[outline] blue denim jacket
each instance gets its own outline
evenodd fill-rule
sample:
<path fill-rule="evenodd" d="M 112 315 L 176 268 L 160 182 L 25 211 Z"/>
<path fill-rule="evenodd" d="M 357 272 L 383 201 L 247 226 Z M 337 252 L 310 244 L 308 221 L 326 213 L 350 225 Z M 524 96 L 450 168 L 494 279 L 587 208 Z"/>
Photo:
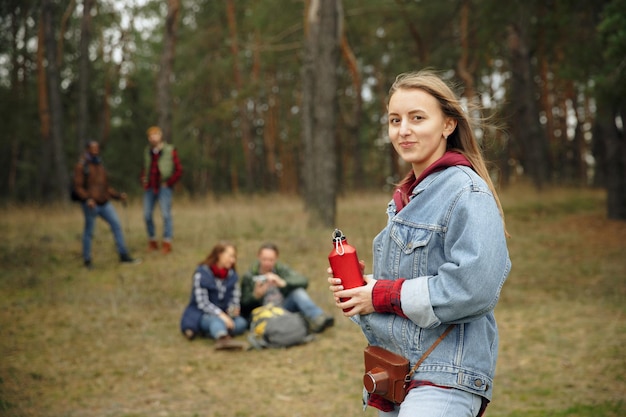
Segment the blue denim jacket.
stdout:
<path fill-rule="evenodd" d="M 449 324 L 459 324 L 428 357 L 412 378 L 479 394 L 490 401 L 498 347 L 498 332 L 493 313 L 502 287 L 511 267 L 502 220 L 493 196 L 485 182 L 469 167 L 454 166 L 428 176 L 414 189 L 411 201 L 397 214 L 393 199 L 387 208 L 388 224 L 373 241 L 373 278 L 392 280 L 405 278 L 401 293 L 401 307 L 408 319 L 392 314 L 375 313 L 355 317 L 370 344 L 380 346 L 408 358 L 413 366 L 421 356 L 436 340 Z"/>

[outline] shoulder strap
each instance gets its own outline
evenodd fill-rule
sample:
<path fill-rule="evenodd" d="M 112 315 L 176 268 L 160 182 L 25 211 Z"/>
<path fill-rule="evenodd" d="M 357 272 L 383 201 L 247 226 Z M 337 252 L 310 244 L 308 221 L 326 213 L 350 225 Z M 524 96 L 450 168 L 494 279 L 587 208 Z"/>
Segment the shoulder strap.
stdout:
<path fill-rule="evenodd" d="M 421 357 L 406 376 L 405 379 L 405 384 L 409 382 L 418 368 L 443 339 L 447 336 L 456 325 L 451 323 L 446 329 L 439 337 Z"/>

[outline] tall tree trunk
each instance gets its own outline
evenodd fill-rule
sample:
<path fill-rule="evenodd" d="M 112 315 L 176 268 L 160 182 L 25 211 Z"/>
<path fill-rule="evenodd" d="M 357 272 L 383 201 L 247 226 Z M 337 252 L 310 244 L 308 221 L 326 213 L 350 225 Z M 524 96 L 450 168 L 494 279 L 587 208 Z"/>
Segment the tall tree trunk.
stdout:
<path fill-rule="evenodd" d="M 471 103 L 475 101 L 476 95 L 474 85 L 473 71 L 475 70 L 475 60 L 472 59 L 470 64 L 470 53 L 472 49 L 470 43 L 469 22 L 470 20 L 471 0 L 463 0 L 461 5 L 460 28 L 460 37 L 461 53 L 457 64 L 457 68 L 459 76 L 464 82 L 464 93 L 467 100 Z"/>
<path fill-rule="evenodd" d="M 273 92 L 273 88 L 276 84 L 275 74 L 271 73 L 268 77 L 267 83 L 270 87 L 268 90 L 268 109 L 265 115 L 265 126 L 263 130 L 263 137 L 265 161 L 266 168 L 265 170 L 268 174 L 264 186 L 268 189 L 275 190 L 276 186 L 277 180 L 282 171 L 277 169 L 277 162 L 276 158 L 277 154 L 277 142 L 279 121 L 278 120 L 279 96 Z"/>
<path fill-rule="evenodd" d="M 565 180 L 572 180 L 574 184 L 586 185 L 586 164 L 585 160 L 586 148 L 586 144 L 583 137 L 582 127 L 584 123 L 583 117 L 580 113 L 580 106 L 578 102 L 578 92 L 572 80 L 567 80 L 564 91 L 566 100 L 570 103 L 575 117 L 575 125 L 572 139 L 569 138 L 568 125 L 569 113 L 567 108 L 565 112 L 564 131 L 568 133 L 563 135 L 566 145 L 566 150 L 568 146 L 570 151 L 566 152 L 569 157 L 567 164 L 567 168 L 571 174 Z"/>
<path fill-rule="evenodd" d="M 160 69 L 158 80 L 158 111 L 159 119 L 158 123 L 163 133 L 163 138 L 167 141 L 172 142 L 172 111 L 171 84 L 173 76 L 173 71 L 178 23 L 178 18 L 180 10 L 180 0 L 167 0 L 168 10 L 166 18 Z"/>
<path fill-rule="evenodd" d="M 538 117 L 538 107 L 534 97 L 535 87 L 531 65 L 531 61 L 522 27 L 514 24 L 508 26 L 508 42 L 511 64 L 511 84 L 510 88 L 511 118 L 511 130 L 513 134 L 513 139 L 520 144 L 522 164 L 526 173 L 529 175 L 537 189 L 542 189 L 549 178 L 549 162 L 547 141 L 545 137 L 545 133 L 540 125 Z"/>
<path fill-rule="evenodd" d="M 104 147 L 110 139 L 112 129 L 111 122 L 112 113 L 111 102 L 114 92 L 115 80 L 119 79 L 121 73 L 121 69 L 125 63 L 128 55 L 128 40 L 128 30 L 122 30 L 120 36 L 119 41 L 116 46 L 121 52 L 121 58 L 116 64 L 113 54 L 116 49 L 112 48 L 104 49 L 105 41 L 103 32 L 100 32 L 100 49 L 99 53 L 109 64 L 105 65 L 104 76 L 104 91 L 98 124 L 99 128 L 100 136 L 99 140 Z M 131 13 L 130 17 L 129 28 L 134 27 L 135 16 Z"/>
<path fill-rule="evenodd" d="M 241 140 L 246 178 L 246 183 L 249 189 L 254 189 L 254 184 L 252 157 L 252 144 L 249 120 L 247 115 L 246 100 L 243 94 L 243 84 L 241 72 L 239 64 L 239 44 L 238 39 L 236 13 L 234 0 L 228 0 L 227 5 L 227 14 L 230 37 L 231 52 L 233 57 L 233 77 L 238 96 L 237 100 L 238 104 Z M 235 175 L 234 178 L 239 178 Z"/>
<path fill-rule="evenodd" d="M 348 155 L 352 157 L 353 166 L 352 171 L 353 182 L 356 188 L 360 189 L 364 187 L 364 166 L 361 148 L 359 145 L 360 130 L 362 114 L 362 80 L 357 60 L 351 48 L 345 33 L 343 33 L 341 39 L 341 50 L 343 58 L 347 65 L 352 81 L 352 88 L 354 92 L 354 105 L 346 123 L 348 134 L 346 139 Z M 348 167 L 347 163 L 344 169 Z"/>
<path fill-rule="evenodd" d="M 83 0 L 83 14 L 81 22 L 81 35 L 79 47 L 79 80 L 77 130 L 77 150 L 79 154 L 82 150 L 88 135 L 89 121 L 89 69 L 90 65 L 89 54 L 89 46 L 91 38 L 91 11 L 94 0 Z"/>
<path fill-rule="evenodd" d="M 603 97 L 596 97 L 597 103 L 597 115 L 593 133 L 594 141 L 602 145 L 596 148 L 595 158 L 599 163 L 596 169 L 604 179 L 607 191 L 607 214 L 609 218 L 620 220 L 626 220 L 626 138 L 623 132 L 616 125 L 616 117 L 620 115 L 623 121 L 626 116 L 626 106 L 620 106 L 619 101 L 609 97 L 611 95 L 606 93 Z M 598 153 L 601 148 L 601 154 Z"/>
<path fill-rule="evenodd" d="M 337 152 L 335 146 L 335 129 L 337 109 L 337 67 L 339 55 L 341 0 L 311 0 L 306 14 L 305 57 L 303 72 L 303 89 L 302 94 L 304 158 L 303 164 L 304 200 L 309 213 L 309 225 L 334 226 L 337 208 L 337 182 L 336 178 L 337 162 Z"/>
<path fill-rule="evenodd" d="M 543 43 L 539 47 L 538 57 L 539 75 L 541 81 L 540 88 L 540 105 L 544 115 L 545 115 L 545 129 L 548 141 L 551 145 L 551 149 L 557 149 L 559 141 L 555 135 L 556 127 L 555 129 L 556 123 L 554 115 L 555 100 L 554 87 L 554 83 L 550 82 L 549 77 L 550 70 L 548 60 L 542 47 Z M 558 152 L 550 152 L 551 166 L 558 166 L 556 159 Z"/>
<path fill-rule="evenodd" d="M 29 72 L 25 71 L 25 67 L 28 63 L 20 59 L 24 52 L 25 47 L 24 43 L 19 41 L 20 33 L 20 29 L 28 27 L 26 23 L 29 13 L 22 8 L 15 7 L 10 10 L 10 48 L 11 69 L 10 78 L 10 96 L 7 98 L 11 106 L 19 107 L 24 101 Z M 14 197 L 18 191 L 17 186 L 19 159 L 20 150 L 22 145 L 24 135 L 20 128 L 22 124 L 17 118 L 11 117 L 3 126 L 6 130 L 7 136 L 10 141 L 8 172 L 6 185 L 9 196 Z M 28 38 L 28 34 L 21 33 L 21 37 Z"/>
<path fill-rule="evenodd" d="M 302 135 L 304 152 L 303 169 L 305 207 L 309 210 L 309 220 L 311 225 L 321 225 L 332 228 L 335 222 L 337 189 L 336 174 L 335 130 L 337 109 L 337 87 L 338 83 L 336 71 L 339 56 L 341 0 L 311 0 L 306 11 L 305 32 L 305 55 L 303 67 L 303 100 L 302 104 L 303 116 L 303 123 Z"/>
<path fill-rule="evenodd" d="M 63 122 L 62 103 L 59 88 L 60 84 L 59 71 L 57 65 L 56 48 L 57 46 L 54 34 L 53 20 L 54 16 L 54 3 L 50 0 L 42 0 L 42 21 L 44 29 L 44 39 L 47 67 L 46 72 L 48 84 L 48 94 L 50 114 L 50 139 L 52 162 L 52 175 L 48 176 L 43 172 L 44 178 L 50 178 L 50 184 L 44 184 L 43 194 L 46 199 L 57 199 L 61 200 L 67 197 L 67 185 L 69 181 L 63 144 Z"/>
<path fill-rule="evenodd" d="M 70 0 L 62 16 L 60 24 L 58 40 L 56 47 L 57 51 L 56 56 L 57 62 L 57 67 L 61 67 L 62 65 L 64 54 L 64 44 L 65 36 L 67 31 L 68 23 L 71 17 L 73 12 L 76 5 L 76 0 Z"/>
<path fill-rule="evenodd" d="M 46 71 L 46 55 L 44 23 L 44 14 L 42 10 L 39 22 L 38 34 L 37 65 L 38 110 L 40 131 L 40 135 L 42 142 L 41 148 L 42 152 L 41 158 L 42 162 L 39 166 L 39 191 L 39 195 L 44 190 L 47 179 L 50 175 L 51 133 L 51 125 L 50 102 L 48 95 L 48 81 Z"/>
<path fill-rule="evenodd" d="M 385 173 L 385 181 L 382 186 L 389 186 L 397 183 L 405 176 L 408 171 L 407 165 L 401 165 L 401 159 L 389 140 L 385 142 L 385 151 L 386 155 L 383 160 L 380 170 Z M 379 112 L 383 115 L 387 115 L 387 104 L 386 100 L 388 93 L 386 89 L 388 85 L 388 80 L 383 72 L 377 71 L 375 74 L 376 79 L 375 88 L 375 95 L 378 99 Z M 387 130 L 386 123 L 380 126 L 380 133 L 381 137 L 385 137 Z"/>
<path fill-rule="evenodd" d="M 419 59 L 418 63 L 422 64 L 428 61 L 429 57 L 428 51 L 424 44 L 422 37 L 415 23 L 416 21 L 411 14 L 407 11 L 403 0 L 395 0 L 400 10 L 400 15 L 404 20 L 408 28 L 410 35 L 414 42 L 416 53 L 416 55 Z"/>

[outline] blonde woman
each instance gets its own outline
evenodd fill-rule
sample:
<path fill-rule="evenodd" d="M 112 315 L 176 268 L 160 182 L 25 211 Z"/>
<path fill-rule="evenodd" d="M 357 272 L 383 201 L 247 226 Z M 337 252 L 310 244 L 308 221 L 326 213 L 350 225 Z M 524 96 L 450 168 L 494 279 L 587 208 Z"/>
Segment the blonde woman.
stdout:
<path fill-rule="evenodd" d="M 407 385 L 408 393 L 399 405 L 376 394 L 367 395 L 365 401 L 380 410 L 379 416 L 470 417 L 481 416 L 492 396 L 498 346 L 498 333 L 493 311 L 511 267 L 506 241 L 502 209 L 478 145 L 471 120 L 451 88 L 433 71 L 421 71 L 398 76 L 390 90 L 388 100 L 388 127 L 389 137 L 396 151 L 411 166 L 411 170 L 395 191 L 387 209 L 388 223 L 373 241 L 373 273 L 364 287 L 346 290 L 341 286 L 341 277 L 330 277 L 329 282 L 337 307 L 359 324 L 370 345 L 378 346 L 407 358 L 412 367 L 452 324 L 452 329 L 426 358 Z"/>

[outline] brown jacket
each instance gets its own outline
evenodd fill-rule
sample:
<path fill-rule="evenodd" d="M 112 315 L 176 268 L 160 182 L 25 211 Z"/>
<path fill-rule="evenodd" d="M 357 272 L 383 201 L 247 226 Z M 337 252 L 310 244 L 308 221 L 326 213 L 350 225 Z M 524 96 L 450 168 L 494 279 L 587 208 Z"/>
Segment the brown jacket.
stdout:
<path fill-rule="evenodd" d="M 75 191 L 83 201 L 91 198 L 99 205 L 106 203 L 110 199 L 120 199 L 120 193 L 113 188 L 109 186 L 107 176 L 106 170 L 101 163 L 86 162 L 83 158 L 75 167 L 74 172 L 74 181 Z M 87 165 L 87 175 L 85 175 L 85 162 Z"/>

